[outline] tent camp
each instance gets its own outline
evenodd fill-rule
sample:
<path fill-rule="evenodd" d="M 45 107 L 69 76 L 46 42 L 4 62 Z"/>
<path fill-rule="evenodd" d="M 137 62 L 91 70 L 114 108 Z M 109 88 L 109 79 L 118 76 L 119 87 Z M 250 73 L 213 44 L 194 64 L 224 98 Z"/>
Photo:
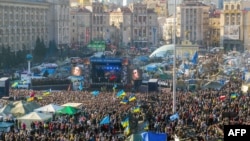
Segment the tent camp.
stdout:
<path fill-rule="evenodd" d="M 50 105 L 46 105 L 42 107 L 38 108 L 33 111 L 37 112 L 50 113 L 55 113 L 55 112 L 64 108 L 65 107 L 53 104 L 48 104 Z"/>
<path fill-rule="evenodd" d="M 17 102 L 13 102 L 6 105 L 2 108 L 0 109 L 0 113 L 3 115 L 8 115 L 13 114 L 15 116 L 21 116 L 31 112 L 35 109 L 40 107 L 36 102 L 32 102 L 20 101 L 15 101 Z"/>
<path fill-rule="evenodd" d="M 20 101 L 16 101 L 18 102 L 14 102 L 12 103 L 13 107 L 10 112 L 15 116 L 21 116 L 31 112 L 33 112 L 33 110 L 40 107 L 36 102 L 30 102 Z"/>
<path fill-rule="evenodd" d="M 32 112 L 19 118 L 17 118 L 19 122 L 24 123 L 25 123 L 27 128 L 30 129 L 30 126 L 31 122 L 40 121 L 48 121 L 52 119 L 52 115 L 50 114 L 40 113 L 34 112 Z"/>

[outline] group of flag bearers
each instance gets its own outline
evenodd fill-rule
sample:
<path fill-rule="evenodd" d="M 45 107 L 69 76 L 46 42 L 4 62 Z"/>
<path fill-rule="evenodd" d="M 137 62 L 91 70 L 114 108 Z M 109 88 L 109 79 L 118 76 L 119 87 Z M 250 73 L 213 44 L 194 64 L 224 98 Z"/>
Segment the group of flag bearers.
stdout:
<path fill-rule="evenodd" d="M 167 140 L 167 134 L 165 134 L 149 132 L 149 122 L 147 121 L 146 120 L 143 124 L 143 130 L 144 130 L 141 134 L 142 140 L 145 141 L 149 141 L 157 139 L 159 139 L 159 141 L 163 139 L 165 141 Z M 126 92 L 123 90 L 121 90 L 116 93 L 116 97 L 120 100 L 120 104 L 128 104 L 136 101 L 137 100 L 135 94 L 131 94 L 128 96 Z M 130 134 L 131 136 L 131 120 L 132 120 L 128 114 L 121 122 L 121 124 L 124 130 L 124 135 L 128 137 Z M 140 113 L 141 111 L 141 107 L 138 103 L 136 106 L 132 107 L 130 112 L 133 113 Z M 106 124 L 110 124 L 110 118 L 108 114 L 107 116 L 102 119 L 100 123 L 102 125 Z M 176 113 L 171 116 L 170 117 L 170 121 L 174 121 L 179 119 L 179 117 L 178 113 Z M 95 96 L 99 95 L 99 91 L 94 91 L 91 93 Z M 114 86 L 113 88 L 114 94 L 115 92 L 116 86 Z"/>

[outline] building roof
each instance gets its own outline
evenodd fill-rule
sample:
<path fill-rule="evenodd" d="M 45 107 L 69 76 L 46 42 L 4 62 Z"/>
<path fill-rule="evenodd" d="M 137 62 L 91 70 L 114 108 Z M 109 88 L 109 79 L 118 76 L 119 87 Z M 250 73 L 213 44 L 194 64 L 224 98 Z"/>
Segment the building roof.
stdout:
<path fill-rule="evenodd" d="M 165 57 L 170 54 L 172 54 L 174 47 L 174 45 L 172 44 L 168 44 L 170 45 L 164 45 L 158 48 L 152 53 L 149 55 L 150 58 L 155 57 Z"/>

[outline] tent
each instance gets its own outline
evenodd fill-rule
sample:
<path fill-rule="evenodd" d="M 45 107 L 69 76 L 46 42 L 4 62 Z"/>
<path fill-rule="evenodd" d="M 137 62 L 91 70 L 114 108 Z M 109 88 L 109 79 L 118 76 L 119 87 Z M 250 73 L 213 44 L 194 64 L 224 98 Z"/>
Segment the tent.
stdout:
<path fill-rule="evenodd" d="M 50 114 L 39 113 L 35 112 L 32 112 L 19 118 L 17 118 L 19 122 L 27 124 L 26 125 L 27 129 L 30 129 L 30 124 L 33 122 L 37 121 L 41 121 L 45 122 L 43 121 L 48 121 L 52 119 L 52 115 Z"/>
<path fill-rule="evenodd" d="M 56 113 L 61 114 L 73 115 L 77 113 L 78 109 L 70 106 L 67 106 L 62 109 L 57 111 Z"/>
<path fill-rule="evenodd" d="M 6 115 L 13 114 L 15 116 L 21 116 L 33 111 L 35 109 L 40 107 L 36 102 L 32 102 L 20 101 L 15 101 L 17 102 L 13 102 L 6 105 L 2 108 L 1 107 L 0 112 L 2 115 Z"/>
<path fill-rule="evenodd" d="M 143 141 L 142 138 L 141 134 L 131 134 L 130 136 L 125 139 L 125 141 Z"/>
<path fill-rule="evenodd" d="M 53 104 L 48 104 L 50 105 L 46 105 L 42 107 L 35 109 L 33 110 L 36 112 L 45 112 L 54 113 L 59 110 L 64 109 L 62 108 L 64 107 Z"/>
<path fill-rule="evenodd" d="M 8 131 L 8 128 L 14 125 L 14 123 L 6 122 L 0 122 L 0 131 L 3 132 L 3 131 L 6 132 Z"/>
<path fill-rule="evenodd" d="M 20 101 L 16 101 L 18 102 L 14 102 L 12 103 L 13 107 L 10 112 L 12 114 L 15 116 L 21 116 L 31 112 L 33 112 L 33 110 L 39 108 L 40 106 L 35 102 L 30 102 Z"/>
<path fill-rule="evenodd" d="M 79 108 L 82 106 L 82 103 L 67 103 L 62 105 L 60 105 L 64 107 L 68 106 L 72 107 Z"/>
<path fill-rule="evenodd" d="M 154 141 L 152 140 L 157 141 L 167 141 L 167 134 L 163 133 L 159 133 L 149 132 L 145 132 L 141 134 L 142 138 L 143 141 L 152 141 L 150 140 Z"/>

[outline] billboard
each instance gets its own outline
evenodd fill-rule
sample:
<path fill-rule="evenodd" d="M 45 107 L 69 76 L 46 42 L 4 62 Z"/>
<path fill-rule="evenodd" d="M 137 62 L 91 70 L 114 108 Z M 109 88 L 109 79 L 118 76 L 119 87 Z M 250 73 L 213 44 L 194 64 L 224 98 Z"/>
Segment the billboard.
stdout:
<path fill-rule="evenodd" d="M 239 40 L 240 36 L 240 30 L 239 25 L 227 25 L 225 26 L 224 27 L 224 39 Z"/>
<path fill-rule="evenodd" d="M 133 69 L 132 72 L 132 80 L 141 80 L 142 76 L 142 71 L 139 69 Z"/>
<path fill-rule="evenodd" d="M 76 66 L 77 67 L 72 67 L 71 72 L 72 75 L 75 76 L 81 76 L 82 74 L 82 69 L 80 67 Z"/>

